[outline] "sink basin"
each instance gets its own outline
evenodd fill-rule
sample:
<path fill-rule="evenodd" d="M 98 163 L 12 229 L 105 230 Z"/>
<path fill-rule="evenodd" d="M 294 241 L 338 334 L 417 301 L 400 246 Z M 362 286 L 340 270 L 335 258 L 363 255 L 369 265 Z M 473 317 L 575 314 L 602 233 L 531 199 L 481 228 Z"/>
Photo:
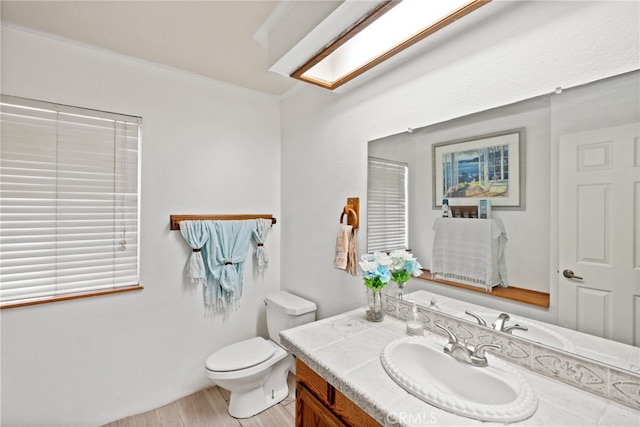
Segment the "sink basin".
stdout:
<path fill-rule="evenodd" d="M 505 422 L 516 422 L 527 418 L 533 414 L 537 407 L 537 399 L 533 390 L 524 377 L 504 361 L 489 356 L 489 367 L 478 367 L 458 361 L 443 352 L 444 343 L 437 341 L 432 337 L 407 337 L 392 342 L 385 347 L 381 355 L 381 362 L 388 375 L 403 388 L 415 396 L 432 405 L 453 413 L 482 421 Z"/>
<path fill-rule="evenodd" d="M 546 328 L 530 322 L 521 321 L 520 324 L 528 326 L 528 331 L 516 330 L 512 330 L 512 335 L 534 341 L 544 345 L 571 352 L 575 352 L 575 347 L 568 339 L 557 333 Z"/>

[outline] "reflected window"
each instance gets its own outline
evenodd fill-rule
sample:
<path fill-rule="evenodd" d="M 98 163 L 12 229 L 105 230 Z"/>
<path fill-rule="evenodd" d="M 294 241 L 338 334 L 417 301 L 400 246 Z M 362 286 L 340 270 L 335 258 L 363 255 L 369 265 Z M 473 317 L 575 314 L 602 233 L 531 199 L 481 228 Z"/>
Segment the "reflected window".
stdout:
<path fill-rule="evenodd" d="M 406 249 L 408 245 L 408 164 L 400 162 L 372 157 L 368 157 L 368 173 L 367 234 L 368 238 L 367 247 L 368 252 L 385 251 L 396 249 Z"/>

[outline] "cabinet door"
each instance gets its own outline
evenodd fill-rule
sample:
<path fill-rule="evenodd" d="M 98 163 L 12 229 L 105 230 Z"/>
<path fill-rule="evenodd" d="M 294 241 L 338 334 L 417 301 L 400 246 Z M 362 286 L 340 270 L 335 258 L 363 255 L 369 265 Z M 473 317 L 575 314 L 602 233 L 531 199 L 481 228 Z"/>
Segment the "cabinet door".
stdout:
<path fill-rule="evenodd" d="M 297 358 L 296 367 L 296 377 L 298 388 L 303 388 L 307 394 L 311 394 L 315 401 L 326 410 L 331 412 L 332 416 L 342 425 L 357 427 L 379 427 L 380 424 L 339 391 L 337 390 L 318 374 Z M 314 426 L 318 424 L 308 424 Z M 304 423 L 304 427 L 308 425 Z"/>
<path fill-rule="evenodd" d="M 331 413 L 331 411 L 315 398 L 313 394 L 308 391 L 302 384 L 298 383 L 296 391 L 297 392 L 296 405 L 296 427 L 347 427 L 340 420 Z"/>
<path fill-rule="evenodd" d="M 331 407 L 332 412 L 350 426 L 361 427 L 380 427 L 380 424 L 344 395 L 337 390 L 335 390 L 334 403 Z"/>
<path fill-rule="evenodd" d="M 297 382 L 301 383 L 325 406 L 330 407 L 334 402 L 334 388 L 323 378 L 297 358 L 296 365 L 296 378 Z"/>

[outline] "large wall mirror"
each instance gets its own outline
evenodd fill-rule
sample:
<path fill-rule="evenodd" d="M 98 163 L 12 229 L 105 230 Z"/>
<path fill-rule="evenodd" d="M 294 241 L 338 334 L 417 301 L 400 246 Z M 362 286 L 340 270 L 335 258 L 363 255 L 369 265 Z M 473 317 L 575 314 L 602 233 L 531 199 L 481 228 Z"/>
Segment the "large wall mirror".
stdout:
<path fill-rule="evenodd" d="M 558 88 L 555 92 L 371 141 L 368 147 L 369 156 L 408 164 L 408 245 L 424 267 L 430 268 L 434 222 L 441 214 L 440 207 L 434 205 L 433 147 L 451 141 L 463 141 L 516 129 L 524 129 L 525 144 L 518 157 L 523 170 L 518 206 L 494 206 L 491 217 L 502 219 L 507 235 L 506 260 L 510 285 L 550 294 L 551 308 L 533 310 L 521 304 L 502 304 L 496 297 L 486 304 L 493 309 L 489 316 L 501 310 L 517 316 L 545 322 L 555 329 L 566 328 L 574 340 L 579 336 L 594 336 L 592 343 L 581 345 L 583 355 L 639 373 L 640 317 L 640 70 L 571 88 Z M 468 301 L 474 310 L 482 310 L 474 293 L 461 291 L 454 295 L 457 301 Z M 410 290 L 434 290 L 430 282 L 413 279 Z M 614 348 L 614 354 L 607 354 L 604 347 Z M 465 318 L 464 311 L 455 312 Z"/>

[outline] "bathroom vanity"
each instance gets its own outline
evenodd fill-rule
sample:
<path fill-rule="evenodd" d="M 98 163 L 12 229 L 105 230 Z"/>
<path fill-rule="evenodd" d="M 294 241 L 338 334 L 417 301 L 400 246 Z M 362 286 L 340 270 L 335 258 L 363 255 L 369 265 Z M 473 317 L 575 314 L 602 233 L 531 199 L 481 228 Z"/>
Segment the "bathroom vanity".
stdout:
<path fill-rule="evenodd" d="M 388 344 L 406 336 L 405 322 L 388 315 L 379 323 L 367 322 L 363 308 L 342 314 L 281 332 L 281 341 L 297 358 L 297 378 L 296 425 L 362 426 L 375 425 L 403 425 L 408 426 L 431 425 L 483 425 L 481 421 L 454 414 L 427 403 L 403 389 L 384 370 L 379 357 Z M 640 411 L 568 385 L 517 365 L 512 365 L 533 387 L 538 403 L 535 413 L 527 419 L 509 425 L 528 425 L 563 426 L 567 425 L 618 426 L 640 426 Z M 444 346 L 448 339 L 427 329 L 424 336 Z"/>
<path fill-rule="evenodd" d="M 367 427 L 379 426 L 380 424 L 319 375 L 298 358 L 296 364 L 296 427 L 313 425 L 332 426 L 357 426 Z"/>

